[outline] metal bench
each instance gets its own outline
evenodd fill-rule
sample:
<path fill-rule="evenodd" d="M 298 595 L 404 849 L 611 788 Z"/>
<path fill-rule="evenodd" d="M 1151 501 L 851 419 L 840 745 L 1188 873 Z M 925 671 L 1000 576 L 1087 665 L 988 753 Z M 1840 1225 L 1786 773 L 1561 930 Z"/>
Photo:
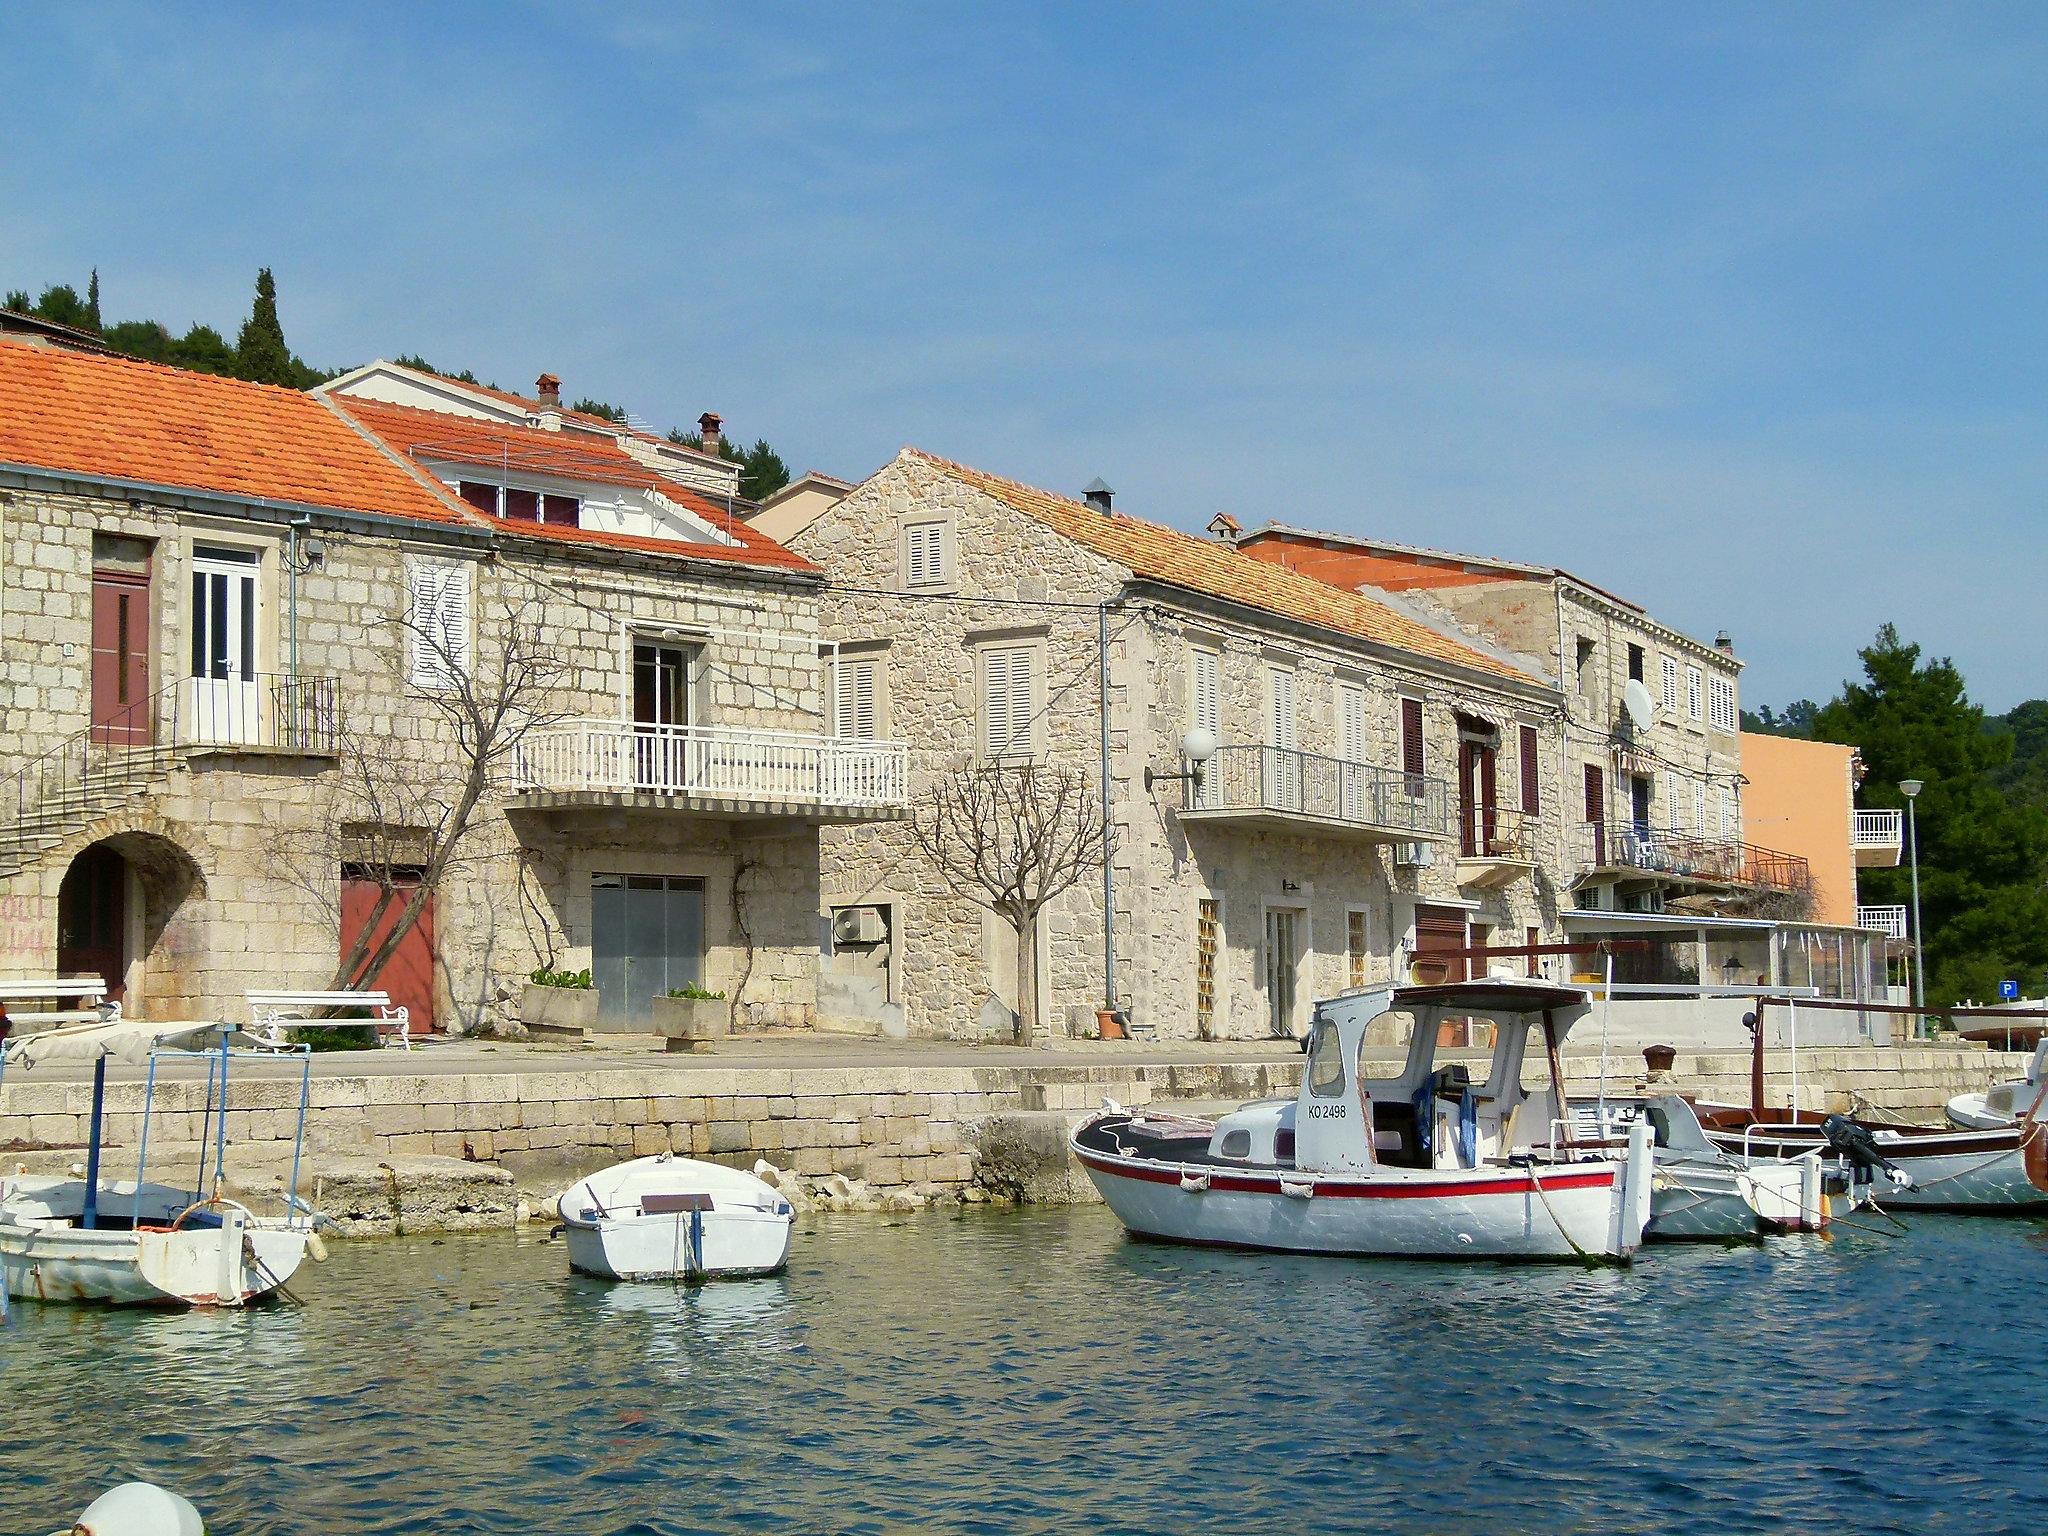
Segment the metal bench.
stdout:
<path fill-rule="evenodd" d="M 106 1000 L 107 984 L 102 978 L 31 978 L 0 980 L 0 1009 L 4 1009 L 10 1022 L 17 1025 L 59 1025 L 108 1021 L 120 1017 L 121 1004 Z M 46 1001 L 59 1004 L 75 998 L 74 1007 L 18 1012 L 9 1006 L 16 1001 Z"/>
<path fill-rule="evenodd" d="M 260 1048 L 277 1049 L 288 1046 L 287 1030 L 296 1028 L 380 1026 L 394 1026 L 392 1033 L 401 1049 L 411 1050 L 409 1010 L 404 1005 L 393 1005 L 388 993 L 382 990 L 251 990 L 246 994 L 251 1016 L 249 1039 Z M 324 1017 L 312 1016 L 336 1009 L 374 1009 L 370 1018 Z"/>

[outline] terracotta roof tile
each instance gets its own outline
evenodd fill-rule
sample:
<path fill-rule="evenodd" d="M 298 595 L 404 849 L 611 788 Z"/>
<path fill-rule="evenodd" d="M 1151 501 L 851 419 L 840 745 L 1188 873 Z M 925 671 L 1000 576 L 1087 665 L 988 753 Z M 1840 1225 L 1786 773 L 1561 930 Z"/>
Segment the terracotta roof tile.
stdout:
<path fill-rule="evenodd" d="M 1242 553 L 1228 545 L 1118 513 L 1104 514 L 1082 503 L 909 448 L 905 452 L 1131 570 L 1136 576 L 1257 608 L 1287 619 L 1343 633 L 1427 659 L 1528 684 L 1532 679 L 1516 668 L 1459 642 L 1365 595 L 1339 588 Z"/>
<path fill-rule="evenodd" d="M 390 462 L 315 399 L 302 393 L 127 359 L 0 342 L 0 460 L 94 478 L 139 481 L 182 489 L 416 518 L 433 523 L 462 524 L 471 520 Z"/>

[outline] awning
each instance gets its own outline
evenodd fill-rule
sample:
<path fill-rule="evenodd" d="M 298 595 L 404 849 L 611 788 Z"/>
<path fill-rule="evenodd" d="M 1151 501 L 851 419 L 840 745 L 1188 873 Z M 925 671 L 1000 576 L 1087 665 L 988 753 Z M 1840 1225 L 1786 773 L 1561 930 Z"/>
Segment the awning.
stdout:
<path fill-rule="evenodd" d="M 155 1022 L 132 1020 L 118 1020 L 55 1029 L 9 1038 L 0 1052 L 7 1064 L 28 1067 L 47 1061 L 96 1061 L 108 1058 L 135 1065 L 144 1064 L 157 1044 L 219 1030 L 220 1025 L 209 1022 Z"/>

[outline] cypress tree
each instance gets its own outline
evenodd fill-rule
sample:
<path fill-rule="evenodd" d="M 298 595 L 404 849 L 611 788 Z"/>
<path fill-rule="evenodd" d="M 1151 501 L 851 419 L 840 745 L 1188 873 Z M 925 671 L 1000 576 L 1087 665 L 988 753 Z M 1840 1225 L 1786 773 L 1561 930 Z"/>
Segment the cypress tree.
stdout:
<path fill-rule="evenodd" d="M 276 307 L 276 290 L 271 270 L 266 267 L 259 271 L 252 313 L 240 331 L 235 348 L 235 375 L 246 380 L 289 387 L 296 383 L 293 359 L 283 335 Z"/>
<path fill-rule="evenodd" d="M 98 274 L 96 267 L 91 270 L 86 305 L 89 321 L 89 328 L 97 334 L 103 329 L 101 312 Z"/>

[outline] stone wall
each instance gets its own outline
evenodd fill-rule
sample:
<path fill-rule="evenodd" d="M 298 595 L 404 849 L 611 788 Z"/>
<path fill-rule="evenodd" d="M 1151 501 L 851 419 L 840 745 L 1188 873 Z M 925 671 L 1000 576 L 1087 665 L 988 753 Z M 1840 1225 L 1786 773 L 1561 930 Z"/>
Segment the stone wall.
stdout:
<path fill-rule="evenodd" d="M 408 677 L 408 562 L 424 557 L 459 563 L 471 587 L 473 676 L 490 695 L 514 632 L 540 661 L 540 682 L 520 702 L 540 727 L 566 717 L 631 718 L 634 634 L 673 637 L 696 648 L 692 719 L 701 724 L 817 732 L 822 725 L 815 586 L 809 580 L 630 553 L 563 549 L 474 530 L 400 529 L 315 517 L 323 558 L 290 582 L 283 512 L 166 505 L 27 483 L 1 491 L 0 685 L 8 691 L 0 769 L 12 773 L 89 725 L 94 534 L 144 541 L 150 549 L 150 689 L 159 694 L 158 733 L 191 740 L 192 560 L 195 545 L 241 548 L 256 556 L 258 710 L 293 662 L 293 612 L 299 676 L 333 678 L 336 715 L 356 750 L 186 749 L 173 768 L 0 884 L 0 974 L 47 974 L 55 967 L 57 889 L 79 851 L 107 841 L 130 861 L 141 924 L 129 936 L 131 1013 L 242 1017 L 247 988 L 325 985 L 337 957 L 341 864 L 352 856 L 348 822 L 428 822 L 460 789 L 459 713 Z M 660 809 L 568 813 L 518 809 L 508 760 L 497 763 L 464 853 L 435 897 L 436 1010 L 444 1024 L 472 1027 L 500 1022 L 517 981 L 542 961 L 577 969 L 590 963 L 589 876 L 594 869 L 701 876 L 707 880 L 707 985 L 746 989 L 748 1017 L 808 1023 L 816 1002 L 818 888 L 815 828 L 800 818 L 725 820 Z"/>

